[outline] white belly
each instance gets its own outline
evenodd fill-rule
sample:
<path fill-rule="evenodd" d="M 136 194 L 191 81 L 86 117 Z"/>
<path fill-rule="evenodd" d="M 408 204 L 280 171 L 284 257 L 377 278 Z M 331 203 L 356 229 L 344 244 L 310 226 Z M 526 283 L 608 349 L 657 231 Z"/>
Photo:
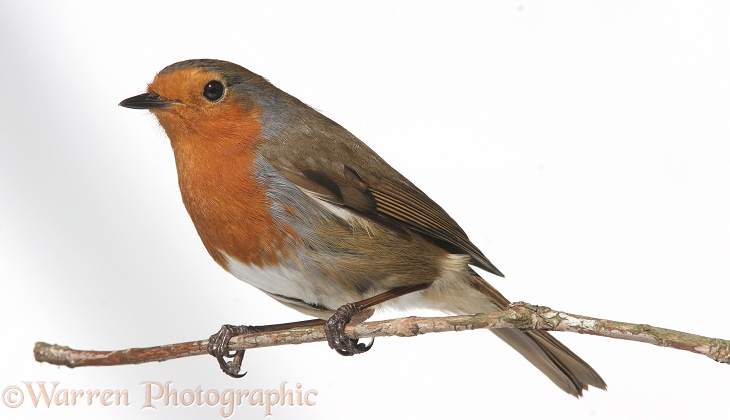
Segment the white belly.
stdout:
<path fill-rule="evenodd" d="M 275 295 L 301 301 L 308 304 L 329 308 L 333 310 L 347 303 L 355 302 L 363 298 L 352 291 L 342 290 L 336 283 L 313 273 L 306 273 L 303 264 L 282 264 L 260 267 L 243 263 L 223 252 L 222 252 L 227 262 L 227 270 L 239 279 L 269 294 Z M 302 269 L 295 269 L 291 266 L 295 266 Z"/>

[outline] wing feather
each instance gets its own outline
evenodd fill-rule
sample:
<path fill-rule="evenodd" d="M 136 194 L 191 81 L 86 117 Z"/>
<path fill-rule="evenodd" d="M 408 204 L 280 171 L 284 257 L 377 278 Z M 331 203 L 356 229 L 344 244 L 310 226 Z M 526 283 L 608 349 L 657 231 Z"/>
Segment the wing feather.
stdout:
<path fill-rule="evenodd" d="M 341 206 L 380 223 L 393 227 L 406 228 L 425 236 L 450 252 L 470 255 L 473 264 L 496 275 L 504 276 L 469 239 L 464 231 L 442 208 L 416 187 L 404 178 L 398 179 L 377 178 L 372 184 L 368 182 L 368 176 L 357 170 L 344 164 L 318 165 L 312 160 L 299 160 L 298 163 L 308 163 L 307 167 L 294 167 L 290 165 L 282 165 L 282 161 L 272 161 L 272 166 L 283 174 L 285 178 L 299 187 L 313 193 L 319 198 L 335 205 Z"/>

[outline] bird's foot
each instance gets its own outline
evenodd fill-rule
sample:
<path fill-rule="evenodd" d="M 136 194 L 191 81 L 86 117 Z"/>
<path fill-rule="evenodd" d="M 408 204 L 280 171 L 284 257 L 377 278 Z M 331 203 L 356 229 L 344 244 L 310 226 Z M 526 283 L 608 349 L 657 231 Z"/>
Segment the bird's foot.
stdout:
<path fill-rule="evenodd" d="M 336 310 L 334 314 L 327 320 L 324 327 L 329 346 L 343 356 L 350 356 L 368 351 L 373 346 L 374 339 L 371 340 L 369 344 L 359 343 L 357 339 L 351 339 L 346 337 L 344 333 L 344 328 L 360 310 L 356 304 L 351 303 L 342 306 Z"/>
<path fill-rule="evenodd" d="M 209 354 L 215 357 L 219 364 L 223 372 L 232 377 L 236 378 L 240 378 L 246 375 L 245 371 L 242 375 L 240 372 L 245 350 L 239 350 L 231 353 L 227 348 L 232 337 L 249 333 L 256 332 L 256 327 L 246 326 L 235 326 L 226 324 L 221 327 L 220 331 L 214 334 L 209 338 L 208 349 Z"/>

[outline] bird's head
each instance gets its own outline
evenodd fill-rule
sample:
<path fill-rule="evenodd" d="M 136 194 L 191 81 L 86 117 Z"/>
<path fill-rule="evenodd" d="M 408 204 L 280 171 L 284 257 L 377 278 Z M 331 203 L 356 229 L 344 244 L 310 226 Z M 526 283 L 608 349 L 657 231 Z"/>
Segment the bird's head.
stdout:
<path fill-rule="evenodd" d="M 150 110 L 157 118 L 171 140 L 174 149 L 202 147 L 209 148 L 218 146 L 249 145 L 259 137 L 262 130 L 263 113 L 276 113 L 277 109 L 271 106 L 271 101 L 280 91 L 262 77 L 238 65 L 224 61 L 203 59 L 199 60 L 189 60 L 173 64 L 160 71 L 149 85 L 145 93 L 125 99 L 118 105 L 129 108 Z"/>

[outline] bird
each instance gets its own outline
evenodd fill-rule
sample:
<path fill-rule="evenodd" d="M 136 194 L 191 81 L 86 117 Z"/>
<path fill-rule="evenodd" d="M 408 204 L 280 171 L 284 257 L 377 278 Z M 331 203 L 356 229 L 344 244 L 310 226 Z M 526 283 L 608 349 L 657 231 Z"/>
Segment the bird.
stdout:
<path fill-rule="evenodd" d="M 372 347 L 343 336 L 346 323 L 363 321 L 382 308 L 430 308 L 450 314 L 489 313 L 506 309 L 510 302 L 473 268 L 504 277 L 446 211 L 348 130 L 254 72 L 232 62 L 210 59 L 192 59 L 171 64 L 158 72 L 144 93 L 123 100 L 119 106 L 150 111 L 164 130 L 172 146 L 182 200 L 206 250 L 223 269 L 281 303 L 315 319 L 299 324 L 324 325 L 329 345 L 344 356 L 363 353 Z M 591 366 L 546 331 L 525 331 L 495 328 L 492 332 L 516 350 L 561 389 L 576 398 L 591 386 L 606 390 L 606 383 Z M 209 350 L 229 376 L 238 376 L 243 352 L 230 353 L 226 346 L 233 335 L 268 329 L 263 327 L 225 325 L 210 339 Z"/>

